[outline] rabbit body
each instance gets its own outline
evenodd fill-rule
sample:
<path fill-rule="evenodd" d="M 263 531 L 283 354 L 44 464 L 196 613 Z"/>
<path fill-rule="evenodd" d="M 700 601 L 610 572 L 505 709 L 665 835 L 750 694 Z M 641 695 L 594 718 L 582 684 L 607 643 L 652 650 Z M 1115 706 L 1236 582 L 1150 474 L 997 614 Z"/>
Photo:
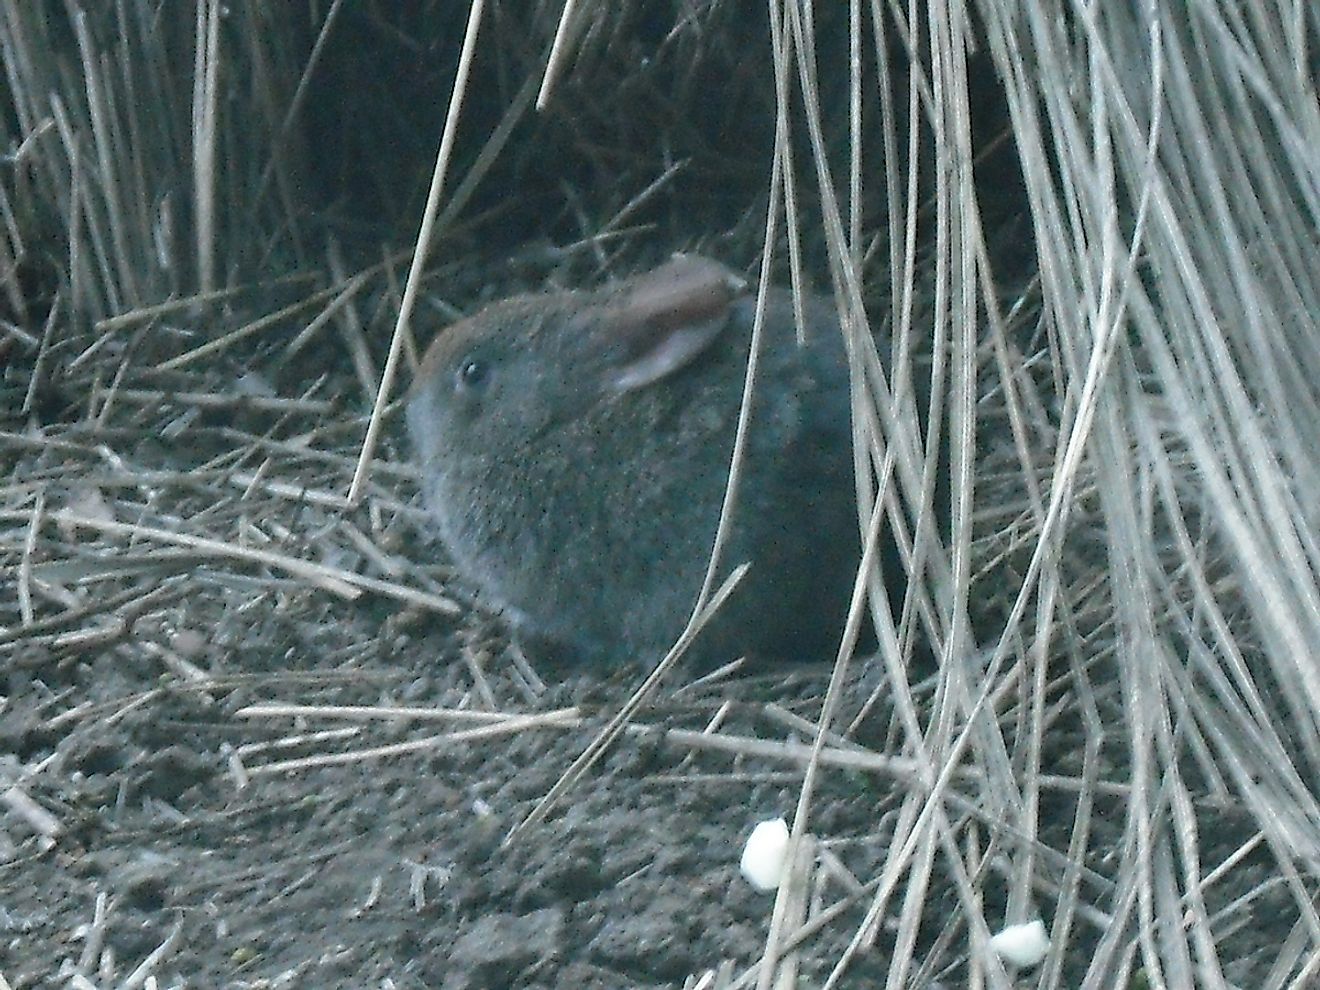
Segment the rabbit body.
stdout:
<path fill-rule="evenodd" d="M 694 605 L 713 545 L 734 444 L 756 302 L 727 268 L 698 257 L 678 256 L 659 269 L 599 290 L 522 296 L 499 302 L 441 332 L 426 354 L 407 403 L 408 428 L 420 462 L 426 501 L 455 564 L 529 641 L 586 662 L 655 661 L 679 635 Z M 861 550 L 853 482 L 848 369 L 834 306 L 820 297 L 805 298 L 805 345 L 798 345 L 791 293 L 770 289 L 740 487 L 722 570 L 748 560 L 752 568 L 694 647 L 703 664 L 744 655 L 828 659 L 836 651 Z"/>

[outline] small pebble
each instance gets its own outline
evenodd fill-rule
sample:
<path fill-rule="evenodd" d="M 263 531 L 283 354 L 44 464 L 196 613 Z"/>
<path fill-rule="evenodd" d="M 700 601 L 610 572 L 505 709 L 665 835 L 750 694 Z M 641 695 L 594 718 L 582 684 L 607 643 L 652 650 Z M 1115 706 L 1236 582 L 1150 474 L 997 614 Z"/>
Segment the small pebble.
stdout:
<path fill-rule="evenodd" d="M 1007 927 L 992 937 L 989 946 L 1005 961 L 1020 967 L 1034 967 L 1043 960 L 1049 949 L 1049 938 L 1043 921 L 1038 919 L 1031 922 Z"/>
<path fill-rule="evenodd" d="M 759 822 L 750 834 L 744 847 L 740 861 L 740 869 L 748 881 L 760 891 L 769 892 L 777 889 L 783 877 L 790 830 L 783 818 Z"/>

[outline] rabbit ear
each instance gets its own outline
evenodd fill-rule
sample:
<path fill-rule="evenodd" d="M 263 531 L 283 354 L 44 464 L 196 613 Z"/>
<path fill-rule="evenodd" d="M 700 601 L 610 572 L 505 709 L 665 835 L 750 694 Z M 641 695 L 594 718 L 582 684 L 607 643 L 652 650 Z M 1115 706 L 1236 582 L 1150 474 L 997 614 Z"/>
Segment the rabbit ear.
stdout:
<path fill-rule="evenodd" d="M 608 374 L 608 385 L 619 392 L 642 388 L 686 366 L 715 341 L 727 322 L 731 305 L 745 289 L 745 281 L 719 263 L 694 255 L 679 255 L 658 269 L 630 281 L 618 301 L 609 307 L 601 326 L 611 336 L 612 358 Z"/>

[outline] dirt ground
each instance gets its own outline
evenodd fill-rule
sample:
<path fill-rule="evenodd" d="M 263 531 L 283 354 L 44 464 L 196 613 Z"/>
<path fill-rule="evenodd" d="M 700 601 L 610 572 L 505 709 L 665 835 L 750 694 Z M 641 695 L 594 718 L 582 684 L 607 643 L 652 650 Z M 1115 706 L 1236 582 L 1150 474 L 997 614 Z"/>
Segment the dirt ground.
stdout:
<path fill-rule="evenodd" d="M 332 419 L 318 406 L 242 400 L 212 409 L 197 394 L 234 395 L 223 376 L 189 381 L 190 394 L 119 395 L 100 424 L 77 416 L 81 385 L 51 386 L 40 434 L 17 414 L 31 369 L 11 363 L 4 373 L 0 457 L 5 473 L 0 646 L 0 974 L 9 987 L 268 987 L 617 988 L 754 986 L 775 897 L 753 890 L 737 869 L 743 839 L 758 820 L 792 815 L 829 672 L 828 662 L 749 672 L 696 685 L 680 671 L 607 754 L 539 823 L 510 836 L 634 689 L 642 670 L 533 670 L 509 645 L 499 622 L 469 606 L 427 533 L 403 453 L 388 443 L 362 509 L 342 508 L 363 418 Z M 908 781 L 885 760 L 893 712 L 880 700 L 838 748 L 857 757 L 822 768 L 809 828 L 819 841 L 807 932 L 795 949 L 799 987 L 820 987 L 863 923 Z M 1246 855 L 1206 902 L 1222 906 L 1249 892 L 1232 933 L 1236 985 L 1256 987 L 1290 931 L 1289 894 Z M 1101 941 L 1125 821 L 1120 798 L 1090 814 L 1084 863 L 1074 877 L 1094 911 L 1073 920 L 1062 970 L 1082 974 Z M 954 888 L 935 868 L 908 986 L 966 986 L 968 933 Z M 1064 786 L 1042 806 L 1040 872 L 1062 877 L 1078 802 Z M 890 908 L 836 985 L 846 989 L 883 985 L 896 943 Z M 1219 862 L 1253 833 L 1233 805 L 1206 801 L 1202 852 Z M 1083 729 L 1064 705 L 1043 764 L 1062 780 L 1083 773 Z M 857 661 L 838 725 L 848 725 L 884 679 L 877 663 Z M 977 882 L 989 917 L 1002 917 L 1008 883 L 991 855 Z M 1123 780 L 1121 749 L 1099 750 L 1099 779 Z M 401 719 L 346 706 L 425 709 Z M 268 706 L 325 706 L 289 713 Z"/>
<path fill-rule="evenodd" d="M 344 605 L 316 592 L 247 590 L 229 576 L 194 572 L 185 579 L 186 607 L 173 610 L 185 629 L 144 621 L 117 644 L 71 653 L 23 654 L 0 725 L 8 779 L 53 818 L 54 835 L 43 837 L 8 814 L 3 883 L 4 974 L 11 987 L 63 986 L 79 970 L 103 986 L 123 981 L 162 944 L 167 947 L 155 972 L 161 986 L 668 987 L 729 959 L 740 969 L 759 954 L 774 897 L 754 891 L 736 869 L 741 841 L 755 821 L 790 812 L 799 776 L 780 760 L 753 761 L 664 741 L 657 731 L 628 735 L 549 818 L 507 845 L 502 843 L 631 689 L 636 676 L 577 674 L 530 700 L 510 680 L 497 638 L 473 643 L 473 623 L 429 621 L 399 633 L 379 601 Z M 321 717 L 242 717 L 254 703 L 417 706 L 482 711 L 464 647 L 485 668 L 494 711 L 580 711 L 573 721 L 508 731 L 492 719 L 489 734 L 329 767 L 264 774 L 260 765 L 297 756 L 354 751 L 473 727 L 458 719 L 434 725 Z M 824 687 L 824 669 L 720 683 L 648 713 L 645 724 L 700 730 L 728 702 L 725 733 L 783 735 L 761 713 L 771 700 L 808 718 Z M 883 785 L 849 773 L 827 780 L 820 822 L 839 858 L 860 872 L 874 865 L 887 796 Z M 207 676 L 193 682 L 127 658 L 146 643 L 180 653 Z M 843 927 L 804 954 L 805 972 L 816 973 L 842 946 Z M 240 619 L 229 597 L 248 594 L 254 604 Z M 859 981 L 883 971 L 864 959 L 855 969 Z M 352 738 L 315 738 L 314 732 L 348 727 Z"/>

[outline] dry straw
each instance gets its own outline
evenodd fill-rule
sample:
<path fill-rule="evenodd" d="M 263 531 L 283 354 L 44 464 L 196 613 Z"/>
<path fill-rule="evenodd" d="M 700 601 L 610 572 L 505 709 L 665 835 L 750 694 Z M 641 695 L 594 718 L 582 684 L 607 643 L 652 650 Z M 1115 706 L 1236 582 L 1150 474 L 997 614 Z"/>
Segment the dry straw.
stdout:
<path fill-rule="evenodd" d="M 915 577 L 898 608 L 865 569 L 831 682 L 812 720 L 767 705 L 759 739 L 728 725 L 721 706 L 703 733 L 674 729 L 647 714 L 648 682 L 550 797 L 569 797 L 598 751 L 656 735 L 677 749 L 730 752 L 763 771 L 801 770 L 789 862 L 763 955 L 692 973 L 691 987 L 785 987 L 822 930 L 840 932 L 823 986 L 847 987 L 850 963 L 879 945 L 889 987 L 1019 985 L 988 944 L 997 929 L 1046 917 L 1051 946 L 1030 986 L 1103 990 L 1118 986 L 1301 988 L 1320 982 L 1320 915 L 1313 904 L 1320 858 L 1320 512 L 1320 113 L 1315 84 L 1320 7 L 1308 0 L 1163 2 L 672 3 L 661 31 L 641 4 L 460 4 L 436 77 L 453 90 L 444 147 L 425 219 L 418 184 L 388 170 L 404 147 L 355 145 L 377 122 L 368 111 L 324 127 L 322 71 L 353 7 L 200 0 L 179 18 L 147 0 L 102 5 L 1 0 L 0 355 L 6 366 L 0 564 L 0 671 L 48 671 L 97 649 L 179 674 L 199 693 L 233 687 L 152 638 L 177 624 L 189 585 L 221 590 L 220 629 L 247 609 L 368 593 L 447 615 L 455 606 L 434 578 L 398 555 L 396 528 L 416 522 L 396 490 L 411 471 L 371 444 L 394 407 L 383 343 L 430 271 L 473 303 L 506 230 L 559 247 L 502 250 L 545 279 L 591 279 L 702 242 L 796 285 L 830 284 L 851 342 L 860 531 L 895 540 Z M 848 878 L 821 829 L 820 780 L 844 767 L 880 778 L 895 795 L 873 874 Z M 286 770 L 500 739 L 533 726 L 572 729 L 578 712 L 500 712 L 485 725 L 418 740 L 289 758 Z M 326 221 L 376 183 L 406 222 L 385 236 Z M 63 825 L 34 795 L 53 763 L 37 762 L 8 783 L 7 805 L 57 838 Z M 70 705 L 46 730 L 107 722 L 160 696 L 152 687 L 118 706 Z M 879 686 L 860 698 L 853 646 L 867 616 L 878 631 Z M 177 441 L 188 453 L 174 471 L 134 462 L 143 438 Z M 476 697 L 497 708 L 485 651 L 463 643 Z M 141 985 L 179 948 L 177 927 L 120 984 Z M 523 659 L 503 704 L 533 703 L 544 687 Z M 331 745 L 359 735 L 299 729 L 272 746 Z M 362 717 L 363 708 L 297 708 L 303 721 Z M 387 363 L 416 361 L 403 318 Z M 766 135 L 764 161 L 745 162 L 746 135 Z M 85 984 L 105 958 L 92 951 L 71 979 Z M 746 66 L 710 86 L 709 64 Z M 1250 918 L 1268 919 L 1267 948 L 1252 938 Z M 330 159 L 359 183 L 334 186 Z M 545 164 L 570 148 L 575 172 Z M 420 144 L 439 143 L 440 110 Z"/>

